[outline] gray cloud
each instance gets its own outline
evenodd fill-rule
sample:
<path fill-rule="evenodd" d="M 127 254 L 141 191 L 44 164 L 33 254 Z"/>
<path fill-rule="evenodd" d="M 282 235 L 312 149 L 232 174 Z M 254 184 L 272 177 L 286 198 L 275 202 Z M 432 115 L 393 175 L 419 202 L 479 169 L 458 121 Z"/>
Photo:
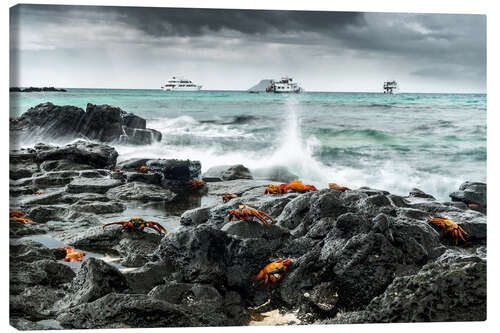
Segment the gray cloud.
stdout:
<path fill-rule="evenodd" d="M 238 31 L 245 34 L 261 34 L 292 31 L 312 31 L 323 32 L 328 31 L 332 32 L 347 25 L 356 25 L 363 24 L 363 13 L 355 12 L 285 11 L 217 9 L 172 8 L 124 7 L 67 6 L 61 5 L 48 6 L 44 5 L 19 5 L 14 8 L 13 12 L 26 10 L 33 15 L 39 15 L 41 19 L 51 18 L 55 20 L 63 20 L 74 15 L 80 15 L 85 16 L 89 14 L 96 13 L 109 15 L 118 21 L 122 22 L 137 28 L 147 34 L 158 37 L 163 36 L 197 36 L 206 33 L 207 29 L 216 32 L 225 29 Z"/>
<path fill-rule="evenodd" d="M 369 90 L 378 89 L 379 81 L 389 77 L 406 79 L 410 91 L 428 87 L 426 79 L 433 79 L 439 90 L 439 79 L 444 89 L 484 91 L 486 87 L 486 19 L 484 15 L 327 12 L 162 8 L 75 6 L 32 5 L 19 5 L 11 9 L 11 54 L 27 78 L 40 72 L 40 68 L 30 70 L 28 61 L 44 61 L 47 67 L 57 58 L 59 67 L 68 62 L 66 72 L 70 73 L 78 60 L 82 67 L 91 63 L 95 71 L 107 72 L 110 66 L 130 70 L 130 65 L 143 63 L 159 72 L 167 66 L 169 73 L 181 70 L 186 74 L 193 73 L 210 80 L 220 72 L 240 72 L 239 77 L 248 76 L 273 75 L 277 72 L 301 75 L 302 80 L 313 85 L 310 89 Z M 252 84 L 231 82 L 228 87 L 205 82 L 205 87 L 244 89 Z M 353 76 L 359 83 L 356 87 L 345 86 Z M 67 54 L 73 55 L 65 61 Z"/>

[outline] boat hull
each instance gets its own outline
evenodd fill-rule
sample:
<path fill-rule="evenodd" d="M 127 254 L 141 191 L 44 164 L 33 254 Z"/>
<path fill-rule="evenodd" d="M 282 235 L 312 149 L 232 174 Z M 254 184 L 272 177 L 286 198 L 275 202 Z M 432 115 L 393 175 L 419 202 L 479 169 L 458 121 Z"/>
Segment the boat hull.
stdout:
<path fill-rule="evenodd" d="M 183 87 L 175 88 L 168 88 L 162 87 L 162 90 L 165 91 L 200 91 L 202 87 L 203 86 L 198 86 L 194 88 L 181 88 Z"/>

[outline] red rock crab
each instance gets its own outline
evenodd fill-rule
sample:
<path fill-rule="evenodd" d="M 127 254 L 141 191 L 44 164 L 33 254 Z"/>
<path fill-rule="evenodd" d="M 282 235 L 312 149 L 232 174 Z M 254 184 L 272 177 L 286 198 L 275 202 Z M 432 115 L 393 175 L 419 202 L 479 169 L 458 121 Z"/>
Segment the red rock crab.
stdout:
<path fill-rule="evenodd" d="M 241 204 L 238 209 L 234 209 L 229 212 L 229 222 L 234 217 L 240 220 L 244 220 L 251 221 L 255 217 L 261 221 L 265 225 L 269 227 L 270 225 L 268 219 L 271 223 L 275 223 L 271 216 L 266 213 L 267 212 L 260 211 L 247 205 Z"/>
<path fill-rule="evenodd" d="M 257 276 L 253 278 L 256 281 L 260 281 L 258 286 L 266 285 L 270 279 L 272 285 L 278 281 L 281 280 L 291 264 L 291 259 L 289 258 L 286 259 L 280 258 L 265 266 L 258 274 Z"/>
<path fill-rule="evenodd" d="M 134 217 L 127 221 L 120 221 L 107 223 L 103 225 L 103 228 L 112 225 L 118 224 L 122 226 L 122 231 L 130 231 L 134 230 L 139 231 L 143 231 L 147 227 L 155 230 L 161 235 L 163 231 L 166 235 L 167 231 L 163 226 L 157 222 L 153 221 L 147 221 L 142 218 Z"/>
<path fill-rule="evenodd" d="M 301 182 L 301 181 L 298 180 L 294 180 L 287 184 L 282 184 L 278 186 L 277 184 L 270 184 L 265 190 L 265 194 L 285 194 L 290 190 L 296 191 L 301 193 L 309 191 L 317 191 L 316 187 L 312 185 L 306 185 Z"/>
<path fill-rule="evenodd" d="M 20 222 L 24 224 L 32 223 L 36 223 L 35 222 L 29 219 L 23 218 L 26 214 L 25 213 L 21 211 L 11 210 L 9 213 L 9 221 L 14 222 Z"/>
<path fill-rule="evenodd" d="M 456 239 L 454 240 L 457 245 L 460 238 L 465 244 L 466 241 L 463 235 L 468 236 L 468 233 L 461 227 L 447 217 L 445 216 L 437 217 L 433 217 L 431 216 L 427 219 L 432 223 L 438 225 L 446 232 L 444 233 L 451 233 L 452 238 Z"/>
<path fill-rule="evenodd" d="M 82 251 L 76 251 L 76 249 L 69 246 L 65 246 L 63 247 L 59 247 L 59 249 L 67 251 L 66 252 L 66 257 L 60 260 L 70 262 L 79 261 L 83 261 L 84 258 L 86 254 L 86 252 Z"/>

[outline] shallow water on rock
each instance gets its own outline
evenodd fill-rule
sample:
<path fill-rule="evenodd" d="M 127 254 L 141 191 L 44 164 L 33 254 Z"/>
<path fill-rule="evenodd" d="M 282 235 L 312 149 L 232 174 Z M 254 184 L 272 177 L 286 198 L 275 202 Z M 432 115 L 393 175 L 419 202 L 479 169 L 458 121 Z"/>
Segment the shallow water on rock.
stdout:
<path fill-rule="evenodd" d="M 37 322 L 36 323 L 41 325 L 51 330 L 58 329 L 64 329 L 58 321 L 54 319 L 48 319 L 44 320 L 41 320 Z"/>
<path fill-rule="evenodd" d="M 131 270 L 125 267 L 120 264 L 122 258 L 112 253 L 104 252 L 97 252 L 85 250 L 86 254 L 84 261 L 88 258 L 92 257 L 100 259 L 114 266 L 122 271 L 122 272 Z M 33 235 L 24 237 L 21 239 L 27 239 L 38 242 L 44 245 L 49 248 L 56 248 L 68 245 L 46 234 L 42 235 Z M 61 260 L 60 262 L 67 265 L 73 269 L 78 270 L 82 263 L 78 261 L 70 262 L 66 262 Z M 81 249 L 75 248 L 79 251 L 84 251 Z"/>

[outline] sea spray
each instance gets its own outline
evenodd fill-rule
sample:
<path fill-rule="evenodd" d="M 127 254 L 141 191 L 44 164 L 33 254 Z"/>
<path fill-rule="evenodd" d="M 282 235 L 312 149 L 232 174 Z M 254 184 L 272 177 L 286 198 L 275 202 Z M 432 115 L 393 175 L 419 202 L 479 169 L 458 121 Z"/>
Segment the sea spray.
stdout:
<path fill-rule="evenodd" d="M 296 95 L 278 94 L 250 94 L 243 92 L 217 92 L 203 91 L 192 93 L 167 94 L 163 91 L 145 90 L 69 89 L 67 93 L 50 93 L 11 94 L 11 116 L 15 116 L 38 104 L 49 101 L 59 105 L 72 105 L 84 108 L 88 103 L 113 105 L 147 119 L 148 128 L 159 130 L 163 135 L 162 142 L 144 146 L 114 145 L 119 153 L 119 161 L 133 157 L 156 158 L 173 158 L 199 160 L 202 164 L 202 172 L 215 165 L 243 164 L 251 169 L 273 166 L 285 166 L 307 183 L 324 189 L 330 181 L 353 188 L 367 186 L 388 190 L 395 194 L 406 195 L 414 186 L 433 195 L 439 200 L 449 201 L 448 195 L 465 180 L 486 182 L 486 95 L 456 94 L 403 94 L 388 96 L 381 94 L 347 93 L 304 93 Z M 26 135 L 10 142 L 13 148 L 31 146 L 39 142 L 62 145 L 68 142 L 49 141 Z"/>

